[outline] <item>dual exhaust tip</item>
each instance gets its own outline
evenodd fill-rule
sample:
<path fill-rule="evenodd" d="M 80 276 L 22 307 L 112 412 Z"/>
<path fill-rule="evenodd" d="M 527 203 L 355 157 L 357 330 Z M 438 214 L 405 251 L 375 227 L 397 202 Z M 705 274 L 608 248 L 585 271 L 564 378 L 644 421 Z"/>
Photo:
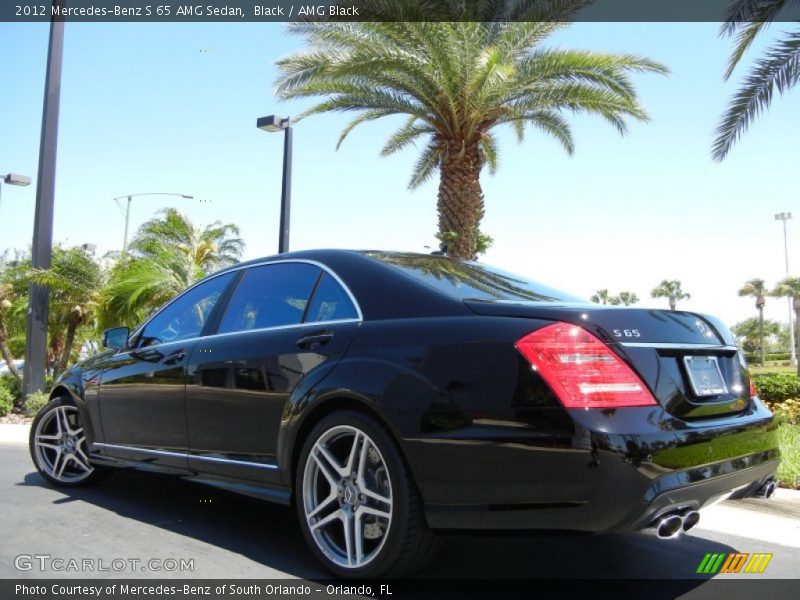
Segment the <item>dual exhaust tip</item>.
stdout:
<path fill-rule="evenodd" d="M 698 524 L 700 519 L 700 512 L 693 510 L 688 510 L 683 512 L 676 512 L 668 513 L 658 518 L 653 524 L 656 534 L 659 539 L 670 539 L 678 537 L 682 532 L 687 532 Z"/>
<path fill-rule="evenodd" d="M 770 498 L 774 493 L 776 489 L 776 484 L 774 480 L 768 481 L 755 492 L 755 497 L 766 499 Z"/>

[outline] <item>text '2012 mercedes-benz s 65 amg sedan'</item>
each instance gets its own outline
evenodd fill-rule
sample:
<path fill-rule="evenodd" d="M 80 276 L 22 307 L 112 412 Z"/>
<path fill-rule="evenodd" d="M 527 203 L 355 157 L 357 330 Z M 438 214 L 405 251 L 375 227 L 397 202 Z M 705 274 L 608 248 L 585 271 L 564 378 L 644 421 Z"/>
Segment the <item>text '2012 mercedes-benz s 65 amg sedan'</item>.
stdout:
<path fill-rule="evenodd" d="M 67 486 L 89 484 L 119 466 L 158 471 L 296 506 L 303 535 L 318 558 L 334 573 L 350 577 L 398 576 L 423 566 L 437 550 L 437 530 L 560 530 L 597 533 L 655 528 L 660 537 L 674 537 L 698 523 L 698 509 L 721 498 L 770 495 L 778 460 L 772 415 L 755 393 L 746 365 L 728 329 L 714 318 L 689 312 L 599 306 L 483 264 L 433 255 L 368 251 L 322 250 L 295 252 L 244 263 L 212 275 L 186 290 L 133 332 L 121 327 L 105 331 L 103 352 L 70 369 L 54 386 L 51 402 L 37 414 L 29 445 L 36 467 L 50 483 Z"/>

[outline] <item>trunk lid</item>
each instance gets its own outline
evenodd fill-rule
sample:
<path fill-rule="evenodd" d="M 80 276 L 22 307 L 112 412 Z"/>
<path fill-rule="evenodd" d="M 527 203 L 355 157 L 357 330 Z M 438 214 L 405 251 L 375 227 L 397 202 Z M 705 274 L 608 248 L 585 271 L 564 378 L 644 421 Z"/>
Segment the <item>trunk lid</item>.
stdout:
<path fill-rule="evenodd" d="M 709 418 L 742 411 L 749 405 L 749 374 L 731 332 L 718 320 L 707 315 L 689 312 L 583 304 L 464 300 L 465 305 L 476 314 L 561 321 L 579 325 L 610 346 L 641 378 L 664 409 L 674 416 L 686 419 Z"/>

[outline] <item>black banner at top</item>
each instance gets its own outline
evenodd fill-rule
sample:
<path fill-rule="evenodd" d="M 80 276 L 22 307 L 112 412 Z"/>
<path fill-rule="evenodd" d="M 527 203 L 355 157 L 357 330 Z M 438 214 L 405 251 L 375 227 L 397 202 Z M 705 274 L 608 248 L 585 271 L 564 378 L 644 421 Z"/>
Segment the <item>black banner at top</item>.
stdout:
<path fill-rule="evenodd" d="M 731 20 L 740 21 L 800 21 L 800 0 L 334 0 L 27 0 L 0 0 L 0 22 L 45 22 L 56 19 L 72 22 L 284 22 L 298 21 L 321 22 L 362 21 L 389 22 L 495 21 L 502 22 L 543 22 L 552 21 L 593 22 L 719 22 Z"/>

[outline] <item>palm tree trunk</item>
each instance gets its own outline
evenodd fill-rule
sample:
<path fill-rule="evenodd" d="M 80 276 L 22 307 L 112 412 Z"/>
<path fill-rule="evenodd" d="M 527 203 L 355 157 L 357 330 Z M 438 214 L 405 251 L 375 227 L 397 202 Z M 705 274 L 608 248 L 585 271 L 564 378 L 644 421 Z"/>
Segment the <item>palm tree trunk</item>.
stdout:
<path fill-rule="evenodd" d="M 64 346 L 62 350 L 61 357 L 56 362 L 53 375 L 54 379 L 60 375 L 68 365 L 71 353 L 74 345 L 78 323 L 78 319 L 71 319 L 68 324 Z"/>
<path fill-rule="evenodd" d="M 764 336 L 764 322 L 763 307 L 759 307 L 759 324 L 760 346 L 760 364 L 763 368 L 765 365 L 765 359 Z"/>
<path fill-rule="evenodd" d="M 800 340 L 800 297 L 792 297 L 793 306 L 795 313 L 795 350 L 797 347 L 798 343 Z M 800 361 L 798 361 L 797 370 L 798 377 L 800 375 Z"/>
<path fill-rule="evenodd" d="M 480 222 L 484 214 L 484 200 L 479 178 L 483 160 L 478 143 L 465 143 L 462 139 L 444 143 L 440 166 L 440 181 L 438 197 L 439 233 L 446 234 L 451 232 L 456 234 L 456 238 L 447 244 L 447 254 L 453 257 L 463 259 L 475 258 Z"/>
<path fill-rule="evenodd" d="M 675 298 L 671 297 L 669 299 L 669 303 L 670 309 L 671 311 L 675 311 L 676 309 L 677 300 Z"/>
<path fill-rule="evenodd" d="M 21 381 L 21 376 L 14 363 L 14 360 L 7 342 L 7 333 L 1 317 L 0 319 L 0 354 L 8 366 L 9 371 L 16 379 Z"/>

